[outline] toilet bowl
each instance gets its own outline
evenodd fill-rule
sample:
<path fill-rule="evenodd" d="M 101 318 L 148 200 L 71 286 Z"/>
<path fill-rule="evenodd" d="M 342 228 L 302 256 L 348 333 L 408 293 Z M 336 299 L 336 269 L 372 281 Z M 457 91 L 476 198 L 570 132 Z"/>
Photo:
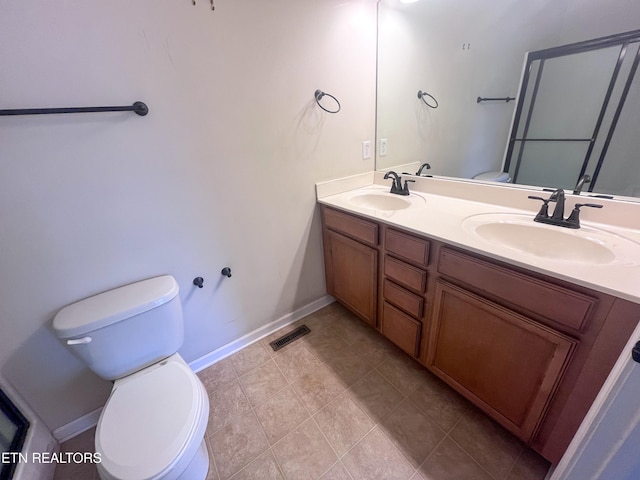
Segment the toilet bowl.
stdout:
<path fill-rule="evenodd" d="M 472 178 L 485 181 L 491 181 L 505 183 L 511 182 L 511 178 L 507 172 L 499 171 L 492 171 L 490 172 L 486 172 L 475 176 Z"/>
<path fill-rule="evenodd" d="M 203 440 L 208 418 L 208 399 L 206 391 L 197 377 L 179 355 L 175 354 L 164 361 L 115 382 L 111 395 L 103 410 L 96 430 L 95 443 L 96 452 L 101 455 L 101 463 L 96 465 L 102 478 L 106 480 L 141 479 L 161 479 L 165 480 L 206 478 L 208 464 L 208 458 Z M 195 454 L 204 447 L 204 456 Z M 192 462 L 190 471 L 185 469 Z M 206 462 L 198 461 L 203 456 Z M 198 476 L 199 469 L 203 472 Z"/>
<path fill-rule="evenodd" d="M 62 309 L 54 318 L 53 328 L 59 338 L 97 374 L 115 383 L 103 409 L 96 430 L 94 451 L 101 456 L 97 468 L 102 480 L 205 480 L 208 471 L 209 460 L 204 438 L 209 412 L 208 395 L 201 381 L 177 352 L 183 340 L 183 319 L 177 284 L 172 276 L 165 275 L 121 287 L 77 302 Z"/>

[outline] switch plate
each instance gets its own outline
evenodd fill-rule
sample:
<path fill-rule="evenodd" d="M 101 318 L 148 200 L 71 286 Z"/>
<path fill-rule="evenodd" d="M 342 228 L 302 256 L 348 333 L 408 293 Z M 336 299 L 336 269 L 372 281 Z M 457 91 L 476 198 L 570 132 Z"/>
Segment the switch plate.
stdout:
<path fill-rule="evenodd" d="M 379 151 L 379 155 L 382 156 L 386 156 L 387 154 L 387 146 L 388 140 L 386 139 L 381 139 L 380 142 Z"/>
<path fill-rule="evenodd" d="M 362 160 L 366 160 L 371 158 L 371 141 L 367 140 L 362 142 Z"/>

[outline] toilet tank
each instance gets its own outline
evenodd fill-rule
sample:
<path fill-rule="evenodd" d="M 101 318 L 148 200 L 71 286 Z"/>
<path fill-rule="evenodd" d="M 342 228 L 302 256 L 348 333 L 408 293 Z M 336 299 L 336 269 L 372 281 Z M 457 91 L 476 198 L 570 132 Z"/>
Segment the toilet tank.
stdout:
<path fill-rule="evenodd" d="M 163 275 L 127 285 L 90 297 L 67 306 L 57 313 L 53 321 L 53 330 L 63 343 L 100 377 L 110 380 L 114 380 L 133 373 L 177 352 L 183 341 L 183 319 L 178 284 L 171 275 Z"/>

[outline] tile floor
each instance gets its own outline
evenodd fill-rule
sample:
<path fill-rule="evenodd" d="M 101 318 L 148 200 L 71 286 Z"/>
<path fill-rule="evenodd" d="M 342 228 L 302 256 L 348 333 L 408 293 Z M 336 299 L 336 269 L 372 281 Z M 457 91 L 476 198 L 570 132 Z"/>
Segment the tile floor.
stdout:
<path fill-rule="evenodd" d="M 207 480 L 281 479 L 366 480 L 543 480 L 550 465 L 373 330 L 365 326 L 339 304 L 335 303 L 199 372 L 210 396 L 210 417 L 206 438 L 210 454 L 210 469 Z M 99 479 L 91 465 L 70 466 L 62 465 L 57 469 L 55 479 Z M 274 353 L 268 343 L 304 322 L 312 332 Z M 65 451 L 91 451 L 94 435 L 92 429 L 62 445 Z"/>

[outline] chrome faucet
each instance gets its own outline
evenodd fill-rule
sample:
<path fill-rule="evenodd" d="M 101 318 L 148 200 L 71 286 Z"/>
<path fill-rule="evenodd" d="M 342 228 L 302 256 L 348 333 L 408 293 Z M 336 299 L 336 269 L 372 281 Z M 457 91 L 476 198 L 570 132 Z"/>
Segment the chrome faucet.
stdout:
<path fill-rule="evenodd" d="M 397 173 L 393 171 L 389 171 L 385 174 L 384 179 L 392 178 L 392 184 L 391 188 L 390 193 L 395 194 L 406 196 L 410 194 L 408 186 L 408 182 L 416 182 L 413 180 L 405 180 L 403 188 L 401 178 Z"/>
<path fill-rule="evenodd" d="M 585 184 L 587 184 L 591 182 L 591 177 L 587 174 L 583 174 L 580 178 L 574 188 L 573 193 L 575 195 L 580 195 L 581 191 Z"/>
<path fill-rule="evenodd" d="M 565 198 L 565 191 L 561 188 L 554 191 L 548 199 L 535 196 L 527 196 L 531 199 L 541 200 L 543 204 L 540 210 L 533 220 L 537 222 L 569 228 L 576 229 L 580 228 L 580 224 L 579 215 L 581 207 L 602 208 L 604 205 L 587 203 L 584 204 L 576 203 L 573 210 L 567 219 L 564 218 Z M 551 201 L 556 203 L 553 214 L 549 217 L 548 210 L 548 205 Z"/>

